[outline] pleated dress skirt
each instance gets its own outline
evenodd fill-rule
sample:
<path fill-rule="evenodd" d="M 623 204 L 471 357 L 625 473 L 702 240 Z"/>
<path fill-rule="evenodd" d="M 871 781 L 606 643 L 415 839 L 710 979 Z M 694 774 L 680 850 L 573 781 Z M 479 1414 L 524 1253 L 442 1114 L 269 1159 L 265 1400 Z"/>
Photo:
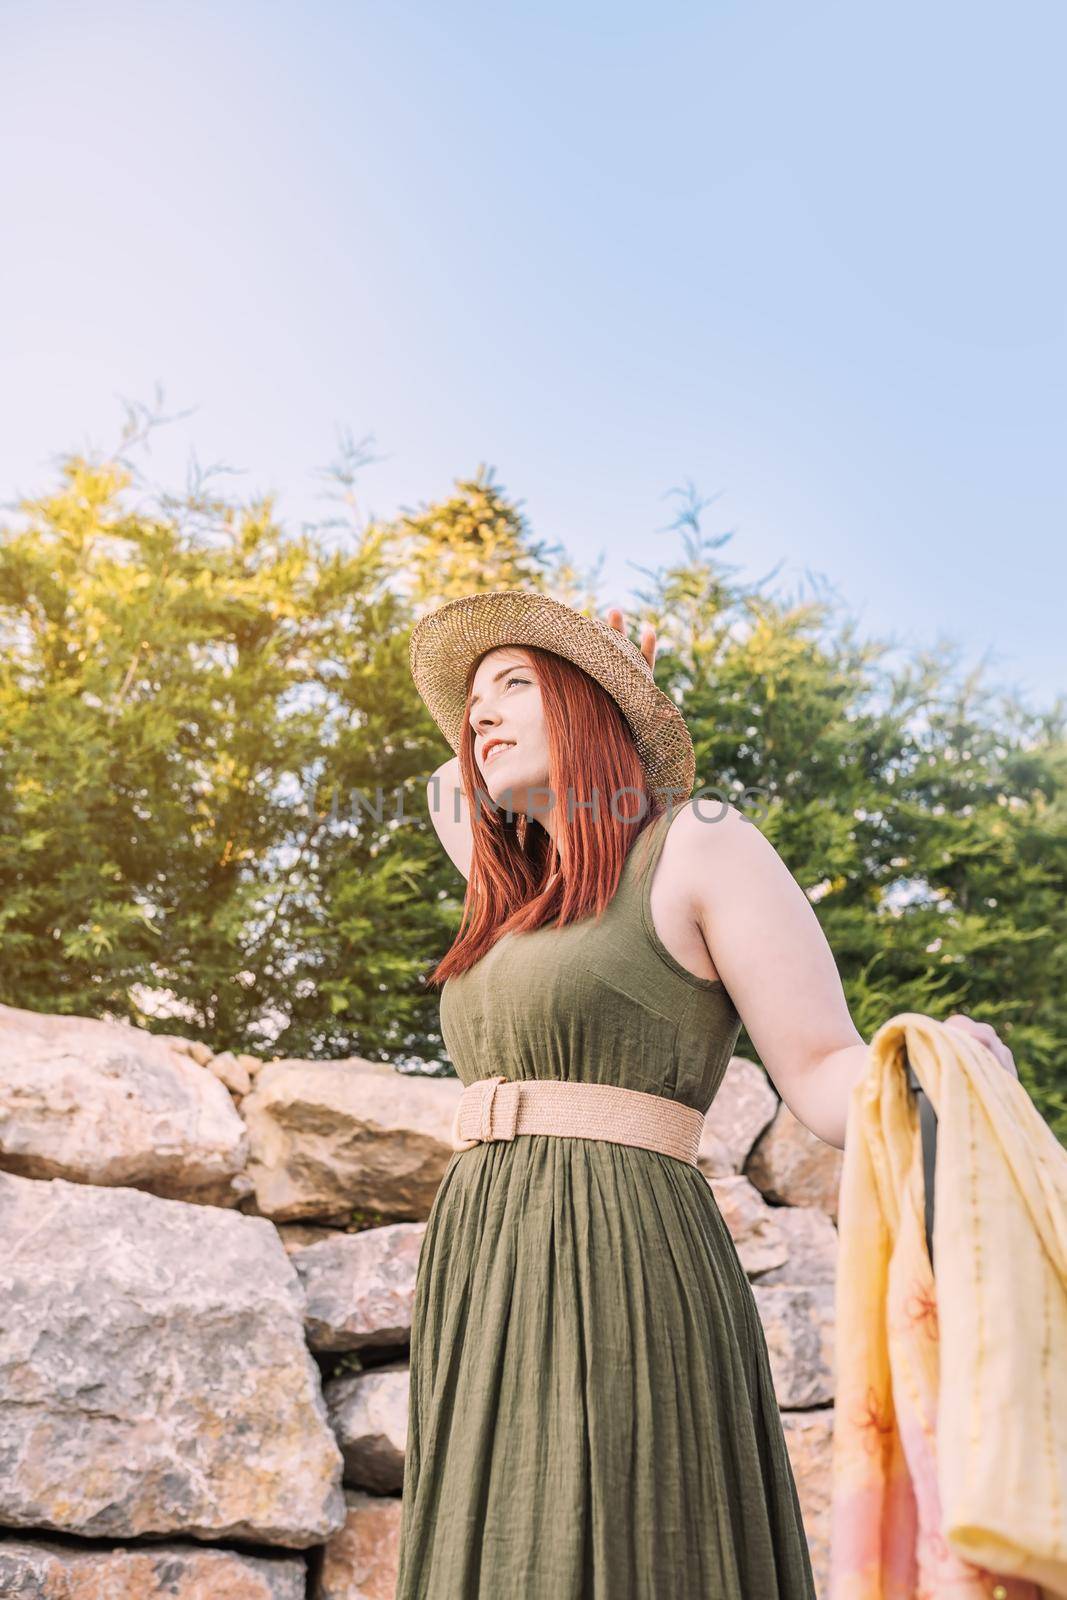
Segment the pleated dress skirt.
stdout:
<path fill-rule="evenodd" d="M 609 1141 L 538 1134 L 482 1143 L 452 1155 L 434 1200 L 420 1252 L 412 1319 L 409 1410 L 396 1600 L 816 1600 L 811 1560 L 758 1310 L 731 1236 L 703 1173 L 678 1158 Z M 489 1075 L 616 1083 L 708 1109 L 741 1026 L 723 984 L 691 975 L 661 944 L 650 915 L 650 879 L 676 806 L 635 839 L 614 898 L 598 920 L 505 937 L 473 968 L 442 986 L 441 1031 L 464 1084 Z"/>

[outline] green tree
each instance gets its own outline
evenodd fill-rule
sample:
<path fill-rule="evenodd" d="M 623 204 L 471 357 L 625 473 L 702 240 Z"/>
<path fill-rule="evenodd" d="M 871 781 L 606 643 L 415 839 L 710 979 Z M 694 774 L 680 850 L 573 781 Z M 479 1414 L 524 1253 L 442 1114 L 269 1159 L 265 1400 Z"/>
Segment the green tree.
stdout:
<path fill-rule="evenodd" d="M 958 1010 L 993 1024 L 1014 1052 L 1022 1081 L 1060 1140 L 1067 1141 L 1067 1085 L 1063 991 L 1067 950 L 1067 742 L 1063 699 L 1048 712 L 1029 711 L 1012 692 L 985 689 L 980 668 L 961 673 L 951 641 L 891 668 L 892 640 L 862 641 L 823 581 L 813 580 L 815 597 L 769 596 L 762 585 L 737 585 L 719 551 L 730 535 L 710 537 L 700 531 L 700 506 L 691 491 L 675 525 L 682 535 L 683 559 L 648 576 L 635 619 L 656 621 L 664 643 L 656 674 L 683 706 L 697 753 L 697 779 L 751 813 L 809 896 L 832 948 L 856 1025 L 866 1039 L 894 1013 L 912 1009 L 942 1018 Z M 757 1055 L 744 1032 L 738 1050 Z"/>
<path fill-rule="evenodd" d="M 811 899 L 833 949 L 856 1023 L 866 1038 L 895 1011 L 964 1012 L 993 1022 L 1015 1052 L 1024 1084 L 1059 1137 L 1067 1135 L 1063 993 L 1066 855 L 1064 703 L 1036 714 L 1007 692 L 994 695 L 944 647 L 891 666 L 892 641 L 864 641 L 824 583 L 799 596 L 740 581 L 722 551 L 730 535 L 706 536 L 692 491 L 675 524 L 681 548 L 628 603 L 534 536 L 519 507 L 483 467 L 439 502 L 382 523 L 353 516 L 360 451 L 347 445 L 335 470 L 346 514 L 294 535 L 278 523 L 269 497 L 243 504 L 197 482 L 185 495 L 149 498 L 128 457 L 65 460 L 53 494 L 20 504 L 17 523 L 0 530 L 0 1000 L 44 1011 L 122 1017 L 231 1048 L 314 1057 L 362 1056 L 447 1072 L 436 993 L 424 979 L 456 931 L 465 884 L 438 844 L 425 810 L 425 779 L 450 752 L 411 683 L 406 649 L 415 618 L 455 594 L 516 584 L 544 588 L 586 611 L 622 602 L 630 625 L 653 620 L 662 640 L 656 678 L 681 704 L 695 739 L 698 780 L 751 810 Z"/>
<path fill-rule="evenodd" d="M 339 517 L 294 536 L 279 526 L 269 497 L 243 505 L 199 483 L 186 495 L 144 499 L 144 483 L 122 449 L 104 461 L 66 458 L 55 493 L 20 504 L 18 525 L 0 529 L 0 997 L 30 1009 L 123 1018 L 234 1048 L 316 1057 L 352 1054 L 402 1061 L 440 1053 L 436 994 L 423 983 L 459 911 L 455 874 L 420 813 L 427 775 L 450 753 L 410 681 L 406 644 L 417 608 L 404 590 L 414 546 L 422 605 L 439 603 L 426 587 L 434 571 L 453 584 L 477 569 L 488 584 L 536 583 L 548 569 L 519 512 L 483 470 L 440 505 L 388 524 Z M 350 509 L 361 452 L 347 444 L 332 475 Z"/>
<path fill-rule="evenodd" d="M 402 512 L 393 528 L 407 592 L 416 611 L 427 610 L 456 597 L 483 589 L 520 586 L 543 588 L 550 570 L 549 555 L 561 554 L 561 547 L 536 540 L 525 515 L 494 480 L 493 470 L 482 464 L 472 479 L 456 480 L 453 494 L 441 502 Z"/>

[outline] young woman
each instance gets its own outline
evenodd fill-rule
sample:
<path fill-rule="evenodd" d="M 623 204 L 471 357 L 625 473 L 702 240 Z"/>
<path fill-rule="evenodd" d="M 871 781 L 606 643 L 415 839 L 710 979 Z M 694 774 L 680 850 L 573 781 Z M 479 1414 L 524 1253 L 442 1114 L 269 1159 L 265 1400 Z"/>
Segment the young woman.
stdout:
<path fill-rule="evenodd" d="M 654 685 L 655 632 L 646 626 L 640 651 L 626 638 L 620 611 L 590 619 L 534 591 L 509 589 L 461 597 L 419 621 L 410 641 L 413 678 L 457 757 L 440 767 L 427 788 L 433 825 L 468 886 L 460 935 L 430 977 L 441 984 L 441 1032 L 463 1085 L 454 1150 L 427 1220 L 415 1291 L 397 1600 L 814 1600 L 812 1567 L 759 1314 L 733 1241 L 695 1157 L 701 1128 L 744 1022 L 771 1079 L 794 1114 L 826 1143 L 843 1149 L 850 1089 L 867 1066 L 867 1047 L 852 1023 L 833 958 L 808 900 L 760 829 L 733 805 L 691 796 L 695 769 L 691 740 L 676 706 Z M 986 1025 L 951 1018 L 983 1039 L 1011 1071 L 1011 1055 Z"/>

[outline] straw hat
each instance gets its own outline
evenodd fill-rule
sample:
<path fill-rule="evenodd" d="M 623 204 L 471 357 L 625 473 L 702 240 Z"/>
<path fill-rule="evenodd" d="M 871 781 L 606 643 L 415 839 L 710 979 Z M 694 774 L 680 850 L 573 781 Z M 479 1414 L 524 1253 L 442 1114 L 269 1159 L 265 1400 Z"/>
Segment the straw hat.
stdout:
<path fill-rule="evenodd" d="M 490 648 L 509 645 L 543 648 L 571 661 L 597 681 L 618 704 L 629 726 L 652 792 L 673 791 L 666 799 L 689 798 L 695 780 L 695 757 L 690 733 L 677 706 L 654 682 L 653 672 L 643 654 L 626 635 L 598 616 L 587 616 L 539 591 L 521 587 L 482 591 L 454 599 L 419 619 L 410 636 L 409 659 L 415 686 L 454 752 L 458 755 L 463 731 L 467 676 L 472 665 Z"/>

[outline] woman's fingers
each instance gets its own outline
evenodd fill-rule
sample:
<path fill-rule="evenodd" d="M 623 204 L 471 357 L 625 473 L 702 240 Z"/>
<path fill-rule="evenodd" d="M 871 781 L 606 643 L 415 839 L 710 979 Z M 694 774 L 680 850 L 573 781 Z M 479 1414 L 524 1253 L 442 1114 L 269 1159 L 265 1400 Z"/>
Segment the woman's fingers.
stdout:
<path fill-rule="evenodd" d="M 965 1014 L 956 1013 L 945 1019 L 947 1026 L 951 1026 L 971 1035 L 986 1046 L 1002 1066 L 1018 1080 L 1019 1076 L 1012 1052 L 1000 1038 L 991 1024 L 976 1021 Z"/>
<path fill-rule="evenodd" d="M 650 667 L 654 667 L 657 645 L 657 637 L 654 625 L 646 622 L 642 626 L 640 648 Z M 609 625 L 624 633 L 626 632 L 623 611 L 618 607 L 609 607 L 606 613 L 606 619 Z"/>

